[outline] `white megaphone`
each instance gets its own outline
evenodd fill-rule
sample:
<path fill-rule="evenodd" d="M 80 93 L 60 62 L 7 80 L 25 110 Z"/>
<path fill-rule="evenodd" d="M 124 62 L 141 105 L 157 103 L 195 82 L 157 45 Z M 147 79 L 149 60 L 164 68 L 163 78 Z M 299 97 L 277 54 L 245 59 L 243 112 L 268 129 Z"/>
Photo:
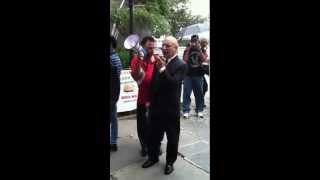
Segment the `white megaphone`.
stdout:
<path fill-rule="evenodd" d="M 136 51 L 142 59 L 147 55 L 147 53 L 144 49 L 144 48 L 140 46 L 139 41 L 139 36 L 136 34 L 131 34 L 133 35 L 129 35 L 125 40 L 124 43 L 124 47 L 127 49 Z"/>
<path fill-rule="evenodd" d="M 127 49 L 136 51 L 139 54 L 140 60 L 144 60 L 143 59 L 146 54 L 145 50 L 140 46 L 139 41 L 139 36 L 135 34 L 132 34 L 125 39 L 124 43 L 124 47 Z M 139 62 L 136 66 L 136 69 L 132 69 L 131 71 L 131 75 L 135 81 L 137 81 L 139 85 L 140 84 L 144 78 L 145 74 Z"/>

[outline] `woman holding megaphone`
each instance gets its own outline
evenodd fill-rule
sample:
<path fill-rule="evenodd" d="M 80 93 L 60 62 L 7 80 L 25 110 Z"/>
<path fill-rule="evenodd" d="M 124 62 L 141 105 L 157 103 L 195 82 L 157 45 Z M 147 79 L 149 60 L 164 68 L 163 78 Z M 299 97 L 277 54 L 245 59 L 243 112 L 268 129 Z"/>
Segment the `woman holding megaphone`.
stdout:
<path fill-rule="evenodd" d="M 147 146 L 147 142 L 149 126 L 149 118 L 150 100 L 150 96 L 151 82 L 156 63 L 156 59 L 159 59 L 157 50 L 154 55 L 155 41 L 154 37 L 148 36 L 144 37 L 141 42 L 141 47 L 138 42 L 140 38 L 136 35 L 131 35 L 125 40 L 124 46 L 128 49 L 133 49 L 138 53 L 132 57 L 130 65 L 131 69 L 131 75 L 137 83 L 139 87 L 137 106 L 137 129 L 138 135 L 141 145 L 141 156 L 146 156 L 148 151 Z M 159 148 L 160 153 L 161 155 L 161 147 Z"/>

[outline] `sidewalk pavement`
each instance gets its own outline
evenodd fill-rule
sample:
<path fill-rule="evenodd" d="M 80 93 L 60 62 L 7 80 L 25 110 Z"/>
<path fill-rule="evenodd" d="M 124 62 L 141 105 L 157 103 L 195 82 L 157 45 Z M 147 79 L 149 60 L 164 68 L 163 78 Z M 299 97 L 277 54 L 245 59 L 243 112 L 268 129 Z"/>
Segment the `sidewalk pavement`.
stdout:
<path fill-rule="evenodd" d="M 205 180 L 210 178 L 210 148 L 209 143 L 210 133 L 209 129 L 210 125 L 209 102 L 209 93 L 207 93 L 205 99 L 207 107 L 204 111 L 204 118 L 197 118 L 194 111 L 190 113 L 189 119 L 185 119 L 181 116 L 181 126 L 179 148 L 179 157 L 174 165 L 175 171 L 169 175 L 164 175 L 165 157 L 166 145 L 167 141 L 165 136 L 161 146 L 164 153 L 160 157 L 160 162 L 150 168 L 144 169 L 141 166 L 147 158 L 140 156 L 140 145 L 137 134 L 136 121 L 136 117 L 133 115 L 119 118 L 118 127 L 119 125 L 118 152 L 110 152 L 110 179 L 115 180 L 159 180 L 173 179 L 176 180 Z M 195 109 L 195 104 L 193 94 L 190 99 L 192 99 L 191 108 L 193 110 Z"/>

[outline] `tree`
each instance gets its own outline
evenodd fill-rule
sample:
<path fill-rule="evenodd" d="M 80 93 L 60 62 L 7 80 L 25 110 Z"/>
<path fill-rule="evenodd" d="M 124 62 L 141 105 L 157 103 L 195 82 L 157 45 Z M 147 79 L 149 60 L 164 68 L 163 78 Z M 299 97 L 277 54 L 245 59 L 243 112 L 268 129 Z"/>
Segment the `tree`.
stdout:
<path fill-rule="evenodd" d="M 135 31 L 139 34 L 151 34 L 157 37 L 161 35 L 169 34 L 176 35 L 181 28 L 194 24 L 198 23 L 202 23 L 207 19 L 200 16 L 192 16 L 187 6 L 188 0 L 135 0 L 134 17 L 134 27 Z M 128 34 L 128 25 L 129 19 L 127 6 L 121 10 L 112 9 L 111 13 L 111 17 L 112 21 L 116 23 L 118 27 L 121 34 L 126 35 Z M 111 4 L 115 4 L 113 1 Z"/>
<path fill-rule="evenodd" d="M 163 34 L 169 34 L 170 32 L 170 26 L 167 20 L 162 16 L 158 14 L 151 13 L 144 7 L 135 8 L 133 12 L 134 24 L 134 31 L 138 34 L 142 36 L 147 35 L 153 35 L 157 37 L 158 37 Z M 124 35 L 128 35 L 129 33 L 128 25 L 129 19 L 128 8 L 123 8 L 125 9 L 117 10 L 112 10 L 111 12 L 111 16 L 112 22 L 116 23 L 120 34 Z"/>
<path fill-rule="evenodd" d="M 204 17 L 191 15 L 190 11 L 185 2 L 187 1 L 183 1 L 183 2 L 173 5 L 171 9 L 170 8 L 170 12 L 168 15 L 169 23 L 171 26 L 171 32 L 174 36 L 175 35 L 179 32 L 181 28 L 194 24 L 201 23 L 202 23 L 207 19 Z M 180 0 L 175 0 L 178 1 Z"/>
<path fill-rule="evenodd" d="M 192 16 L 187 6 L 188 0 L 134 0 L 133 20 L 134 22 L 134 32 L 138 34 L 141 37 L 148 35 L 152 35 L 156 37 L 163 35 L 171 35 L 175 36 L 180 29 L 189 25 L 200 23 L 204 22 L 205 18 L 198 16 Z M 121 9 L 118 8 L 123 0 L 110 0 L 111 14 L 111 24 L 115 23 L 119 32 L 118 41 L 119 44 L 123 44 L 124 38 L 129 35 L 129 17 L 128 0 L 125 3 Z M 124 67 L 128 67 L 129 57 L 128 52 L 121 46 L 119 46 L 118 51 Z"/>

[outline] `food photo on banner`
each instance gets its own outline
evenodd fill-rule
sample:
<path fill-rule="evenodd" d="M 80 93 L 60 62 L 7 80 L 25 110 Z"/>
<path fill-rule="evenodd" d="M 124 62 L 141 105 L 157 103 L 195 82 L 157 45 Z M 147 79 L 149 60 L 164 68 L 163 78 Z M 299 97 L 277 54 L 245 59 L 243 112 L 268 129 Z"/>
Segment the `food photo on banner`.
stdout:
<path fill-rule="evenodd" d="M 119 99 L 117 105 L 117 111 L 118 113 L 123 112 L 135 110 L 137 105 L 138 91 L 139 90 L 137 84 L 131 76 L 130 72 L 132 71 L 130 70 L 122 70 L 121 72 L 120 79 L 121 83 L 120 88 L 120 94 Z"/>

